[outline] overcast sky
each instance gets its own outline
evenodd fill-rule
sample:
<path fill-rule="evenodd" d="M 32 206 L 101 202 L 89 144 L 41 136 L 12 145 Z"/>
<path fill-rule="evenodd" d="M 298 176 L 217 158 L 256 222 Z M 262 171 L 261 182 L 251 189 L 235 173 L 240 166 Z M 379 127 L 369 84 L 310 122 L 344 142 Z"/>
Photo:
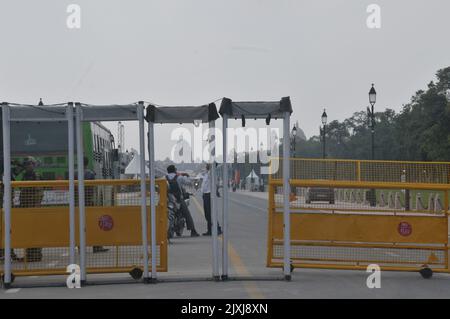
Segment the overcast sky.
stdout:
<path fill-rule="evenodd" d="M 0 101 L 35 103 L 42 97 L 45 103 L 76 101 L 93 104 L 128 103 L 143 100 L 165 105 L 201 105 L 225 96 L 238 100 L 278 100 L 283 96 L 291 96 L 294 108 L 293 121 L 297 120 L 308 137 L 318 134 L 322 109 L 326 108 L 330 120 L 346 118 L 356 111 L 365 109 L 368 104 L 368 92 L 371 83 L 375 83 L 378 94 L 377 111 L 387 107 L 399 110 L 418 89 L 425 88 L 438 69 L 450 66 L 450 1 L 446 0 L 313 0 L 307 1 L 295 0 L 72 0 L 0 0 Z M 157 158 L 167 157 L 172 146 L 169 139 L 172 126 L 156 127 Z M 366 7 L 372 3 L 381 5 L 382 29 L 368 29 Z M 81 29 L 67 29 L 67 6 L 73 3 L 81 5 Z M 126 146 L 137 148 L 137 123 L 126 123 Z M 116 135 L 116 123 L 108 125 Z"/>

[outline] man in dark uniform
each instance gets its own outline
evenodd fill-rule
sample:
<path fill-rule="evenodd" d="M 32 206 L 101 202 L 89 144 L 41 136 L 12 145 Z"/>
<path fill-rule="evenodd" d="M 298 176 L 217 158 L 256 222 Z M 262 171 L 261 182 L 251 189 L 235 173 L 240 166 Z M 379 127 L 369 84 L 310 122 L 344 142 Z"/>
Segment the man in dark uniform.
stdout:
<path fill-rule="evenodd" d="M 40 207 L 43 196 L 43 192 L 41 189 L 34 187 L 25 187 L 20 189 L 20 195 L 19 199 L 21 208 L 31 208 Z M 25 159 L 22 165 L 25 171 L 24 171 L 22 179 L 24 181 L 35 181 L 40 179 L 38 175 L 35 170 L 36 161 L 32 157 L 28 157 L 30 158 Z M 26 258 L 28 262 L 42 261 L 42 248 L 28 248 L 25 250 L 26 254 Z"/>
<path fill-rule="evenodd" d="M 16 176 L 18 176 L 21 172 L 23 170 L 23 166 L 18 161 L 14 160 L 11 164 L 11 182 L 16 180 Z M 15 250 L 11 249 L 11 259 L 17 261 L 23 261 L 23 258 L 17 256 L 14 251 Z M 0 205 L 3 209 L 3 203 L 4 189 L 3 184 L 0 189 Z M 13 208 L 14 204 L 14 191 L 12 188 L 11 195 L 11 205 Z M 4 249 L 0 249 L 0 260 L 3 260 L 4 256 Z M 2 173 L 4 172 L 3 161 L 2 161 L 0 167 L 1 165 L 1 169 Z M 3 177 L 2 175 L 2 179 L 3 181 Z"/>

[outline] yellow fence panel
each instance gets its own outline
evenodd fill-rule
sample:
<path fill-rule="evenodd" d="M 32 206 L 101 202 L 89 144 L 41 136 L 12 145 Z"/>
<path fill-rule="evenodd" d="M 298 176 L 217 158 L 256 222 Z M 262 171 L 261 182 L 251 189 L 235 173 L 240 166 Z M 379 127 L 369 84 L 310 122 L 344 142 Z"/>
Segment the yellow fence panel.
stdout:
<path fill-rule="evenodd" d="M 4 256 L 4 248 L 3 250 L 4 244 L 4 235 L 3 230 L 4 226 L 3 209 L 0 209 L 0 257 L 5 257 Z M 0 266 L 0 276 L 3 276 L 3 266 Z M 4 259 L 0 258 L 0 263 L 3 261 L 3 260 Z"/>
<path fill-rule="evenodd" d="M 69 212 L 68 208 L 62 207 L 49 207 L 45 208 L 16 208 L 12 209 L 11 218 L 11 245 L 15 248 L 42 247 L 64 247 L 69 245 Z"/>
<path fill-rule="evenodd" d="M 340 214 L 294 213 L 291 216 L 291 239 L 299 241 L 338 241 L 343 242 L 406 243 L 439 244 L 447 244 L 447 238 L 446 231 L 447 227 L 446 217 L 442 217 L 432 216 L 428 217 L 422 216 L 397 216 L 375 215 Z M 283 214 L 280 212 L 273 215 L 273 239 L 283 239 Z"/>
<path fill-rule="evenodd" d="M 448 255 L 448 222 L 450 185 L 408 182 L 376 182 L 311 179 L 307 180 L 293 179 L 290 183 L 291 259 L 292 267 L 300 267 L 335 269 L 364 269 L 370 264 L 378 264 L 382 269 L 391 270 L 416 271 L 428 267 L 437 272 L 449 272 Z M 280 180 L 271 180 L 269 187 L 269 214 L 267 267 L 283 267 L 283 206 L 284 198 L 283 185 Z M 374 194 L 372 203 L 369 194 Z"/>
<path fill-rule="evenodd" d="M 12 271 L 15 276 L 28 275 L 40 275 L 65 274 L 69 261 L 69 232 L 68 181 L 35 181 L 31 182 L 13 182 L 13 204 L 11 215 Z M 88 273 L 127 272 L 133 268 L 143 268 L 143 258 L 141 229 L 140 180 L 95 180 L 86 182 L 85 194 L 86 200 L 86 265 Z M 165 180 L 157 180 L 156 234 L 157 246 L 157 271 L 167 271 L 167 186 Z M 77 207 L 75 217 L 76 227 L 75 231 L 77 248 L 79 244 L 79 215 Z M 150 207 L 148 207 L 148 238 L 150 255 Z M 4 233 L 1 234 L 0 249 L 3 249 Z M 147 192 L 147 202 L 150 206 L 150 194 Z M 0 271 L 3 271 L 3 263 L 0 264 Z"/>

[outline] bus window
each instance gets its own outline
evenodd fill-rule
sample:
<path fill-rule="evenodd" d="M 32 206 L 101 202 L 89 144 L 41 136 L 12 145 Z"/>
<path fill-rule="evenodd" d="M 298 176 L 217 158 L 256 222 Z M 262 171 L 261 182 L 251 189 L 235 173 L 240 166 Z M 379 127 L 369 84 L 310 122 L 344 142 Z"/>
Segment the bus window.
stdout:
<path fill-rule="evenodd" d="M 56 179 L 56 175 L 55 172 L 43 172 L 42 175 L 42 179 L 45 180 L 54 180 Z"/>
<path fill-rule="evenodd" d="M 101 150 L 100 143 L 98 135 L 95 136 L 95 137 L 97 145 L 97 152 L 100 152 Z"/>
<path fill-rule="evenodd" d="M 44 158 L 44 162 L 46 165 L 50 165 L 53 164 L 53 157 L 46 157 Z"/>

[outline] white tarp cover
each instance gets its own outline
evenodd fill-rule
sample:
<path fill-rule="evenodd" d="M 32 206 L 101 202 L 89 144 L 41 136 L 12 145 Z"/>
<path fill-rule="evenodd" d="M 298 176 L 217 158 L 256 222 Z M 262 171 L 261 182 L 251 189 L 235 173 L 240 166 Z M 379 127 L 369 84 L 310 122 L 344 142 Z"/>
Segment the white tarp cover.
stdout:
<path fill-rule="evenodd" d="M 246 179 L 248 183 L 252 181 L 253 178 L 253 183 L 255 184 L 259 184 L 259 178 L 258 176 L 253 169 L 252 169 L 251 173 L 246 177 Z"/>
<path fill-rule="evenodd" d="M 250 102 L 235 102 L 228 98 L 223 98 L 219 112 L 222 116 L 225 114 L 232 118 L 239 118 L 243 117 L 251 119 L 283 118 L 285 112 L 292 113 L 292 107 L 291 102 L 289 97 L 283 97 L 280 101 L 264 102 L 258 102 L 254 101 Z"/>
<path fill-rule="evenodd" d="M 131 152 L 133 157 L 132 159 L 125 169 L 125 174 L 128 175 L 139 175 L 140 173 L 140 160 L 141 158 L 136 150 L 132 149 L 131 148 Z M 149 169 L 147 165 L 145 165 L 145 170 L 146 174 L 149 174 Z"/>
<path fill-rule="evenodd" d="M 159 123 L 180 123 L 178 124 L 187 123 L 192 123 L 195 121 L 207 122 L 214 121 L 219 117 L 216 106 L 213 102 L 208 105 L 198 106 L 189 106 L 157 107 L 153 105 L 149 105 L 147 108 L 146 119 L 148 122 Z"/>

